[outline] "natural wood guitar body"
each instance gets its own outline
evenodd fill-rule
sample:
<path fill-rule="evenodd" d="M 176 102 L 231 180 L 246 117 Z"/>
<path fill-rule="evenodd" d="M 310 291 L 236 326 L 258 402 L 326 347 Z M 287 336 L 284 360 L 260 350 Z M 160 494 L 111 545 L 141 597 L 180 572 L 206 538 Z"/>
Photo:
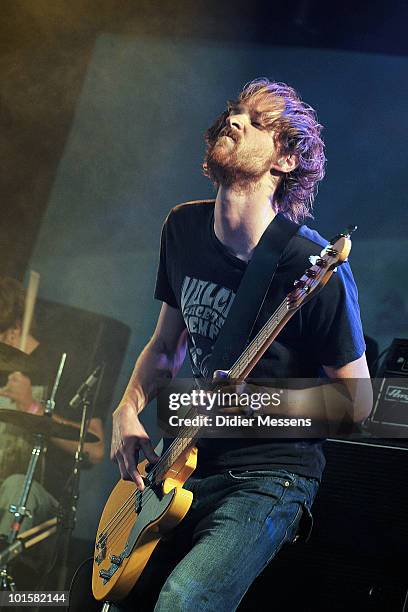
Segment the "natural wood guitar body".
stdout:
<path fill-rule="evenodd" d="M 193 500 L 193 494 L 182 486 L 194 470 L 197 463 L 197 450 L 194 446 L 181 455 L 165 475 L 162 484 L 147 486 L 140 495 L 134 482 L 120 480 L 113 489 L 103 511 L 97 532 L 93 566 L 92 588 L 94 597 L 98 600 L 118 601 L 124 598 L 135 584 L 162 536 L 177 525 L 187 513 Z M 145 474 L 146 460 L 137 466 L 141 474 Z"/>

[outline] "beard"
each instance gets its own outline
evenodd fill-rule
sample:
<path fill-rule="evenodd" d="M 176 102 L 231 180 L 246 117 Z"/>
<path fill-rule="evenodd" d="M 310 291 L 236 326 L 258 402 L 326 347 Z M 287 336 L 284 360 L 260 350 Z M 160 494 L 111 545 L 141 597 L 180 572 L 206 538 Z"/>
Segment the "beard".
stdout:
<path fill-rule="evenodd" d="M 272 156 L 266 156 L 264 146 L 259 148 L 246 146 L 242 141 L 242 137 L 237 133 L 227 128 L 222 131 L 216 142 L 208 146 L 204 161 L 204 166 L 209 177 L 215 184 L 246 192 L 255 190 L 259 181 L 270 169 L 272 160 Z"/>

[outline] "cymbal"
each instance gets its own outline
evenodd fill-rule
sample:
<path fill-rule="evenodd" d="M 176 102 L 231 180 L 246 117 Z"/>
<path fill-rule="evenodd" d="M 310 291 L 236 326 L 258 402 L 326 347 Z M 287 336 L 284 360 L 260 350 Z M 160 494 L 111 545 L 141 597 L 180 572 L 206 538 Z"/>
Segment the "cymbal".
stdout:
<path fill-rule="evenodd" d="M 33 371 L 33 365 L 32 360 L 29 355 L 13 347 L 3 343 L 0 343 L 0 371 L 7 372 L 12 372 L 19 371 L 28 372 Z"/>
<path fill-rule="evenodd" d="M 37 415 L 17 410 L 7 409 L 0 409 L 0 420 L 19 427 L 29 433 L 33 434 L 41 434 L 47 437 L 53 437 L 70 440 L 78 440 L 80 425 L 77 423 L 63 418 L 58 415 L 49 416 Z M 85 438 L 85 442 L 97 442 L 100 440 L 98 436 L 88 431 Z"/>

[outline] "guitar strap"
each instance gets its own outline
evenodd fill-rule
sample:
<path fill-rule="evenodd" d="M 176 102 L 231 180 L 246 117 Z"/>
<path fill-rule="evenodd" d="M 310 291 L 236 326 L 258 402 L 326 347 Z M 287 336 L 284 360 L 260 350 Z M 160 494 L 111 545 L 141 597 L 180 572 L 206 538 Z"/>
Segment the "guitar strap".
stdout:
<path fill-rule="evenodd" d="M 298 230 L 299 225 L 289 220 L 279 212 L 267 227 L 256 247 L 242 279 L 227 318 L 220 331 L 207 367 L 208 372 L 207 376 L 211 377 L 216 369 L 229 370 L 245 348 L 249 340 L 276 272 L 280 258 L 284 250 Z"/>

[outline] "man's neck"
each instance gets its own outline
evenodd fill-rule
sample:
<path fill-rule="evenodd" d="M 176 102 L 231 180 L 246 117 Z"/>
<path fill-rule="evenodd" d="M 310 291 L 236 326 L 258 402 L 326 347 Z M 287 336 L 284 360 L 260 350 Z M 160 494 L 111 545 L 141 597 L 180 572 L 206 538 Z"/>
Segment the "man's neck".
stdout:
<path fill-rule="evenodd" d="M 234 190 L 233 188 L 220 186 L 216 197 L 214 219 L 214 230 L 217 237 L 236 257 L 245 261 L 249 261 L 255 248 L 266 228 L 276 215 L 272 202 L 273 198 L 270 191 L 270 186 L 258 185 L 256 189 L 246 193 Z"/>

